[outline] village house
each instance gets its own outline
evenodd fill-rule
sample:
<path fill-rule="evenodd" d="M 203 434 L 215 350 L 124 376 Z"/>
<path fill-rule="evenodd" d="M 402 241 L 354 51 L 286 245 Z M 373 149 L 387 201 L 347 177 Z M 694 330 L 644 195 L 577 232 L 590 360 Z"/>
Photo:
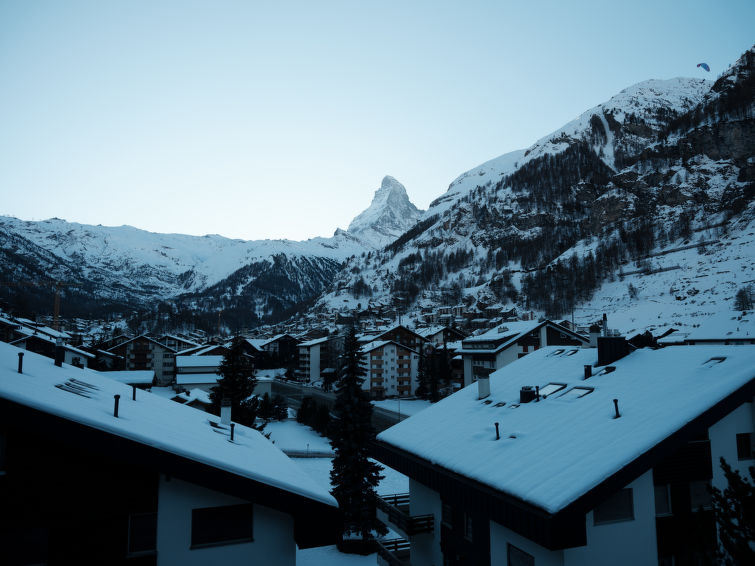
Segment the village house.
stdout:
<path fill-rule="evenodd" d="M 117 382 L 93 371 L 67 366 L 57 367 L 47 358 L 23 351 L 0 343 L 0 494 L 0 564 L 141 564 L 148 565 L 263 564 L 273 566 L 295 566 L 296 549 L 335 543 L 341 530 L 336 500 L 257 431 L 234 423 L 228 412 L 217 418 Z"/>
<path fill-rule="evenodd" d="M 465 338 L 462 342 L 461 354 L 464 362 L 464 382 L 465 386 L 522 357 L 545 346 L 554 345 L 571 345 L 578 346 L 587 345 L 589 340 L 585 337 L 575 333 L 549 320 L 506 322 L 482 334 Z"/>
<path fill-rule="evenodd" d="M 196 348 L 199 344 L 186 338 L 174 335 L 167 334 L 160 337 L 157 341 L 178 352 L 182 352 L 191 348 Z"/>
<path fill-rule="evenodd" d="M 378 460 L 410 477 L 410 494 L 403 509 L 383 501 L 381 515 L 409 541 L 411 566 L 448 565 L 618 565 L 699 563 L 716 548 L 716 531 L 707 485 L 724 488 L 726 481 L 718 461 L 721 457 L 743 474 L 753 463 L 753 397 L 755 393 L 755 348 L 744 346 L 685 346 L 629 351 L 623 338 L 600 337 L 597 349 L 572 346 L 547 346 L 516 361 L 378 435 L 375 453 Z M 390 549 L 382 547 L 380 564 L 392 563 Z"/>
<path fill-rule="evenodd" d="M 457 328 L 448 326 L 436 326 L 415 329 L 417 334 L 418 334 L 428 342 L 437 347 L 441 347 L 445 344 L 462 340 L 468 335 Z"/>
<path fill-rule="evenodd" d="M 156 385 L 163 386 L 173 383 L 175 375 L 175 357 L 176 351 L 145 335 L 142 335 L 124 342 L 107 350 L 107 351 L 123 357 L 125 361 L 125 370 L 154 370 Z"/>
<path fill-rule="evenodd" d="M 417 373 L 419 356 L 417 351 L 395 341 L 381 340 L 376 340 L 360 347 L 363 354 L 363 366 L 366 370 L 366 377 L 362 383 L 362 389 L 369 392 L 371 398 L 382 399 L 386 397 L 400 397 L 413 395 L 417 387 Z"/>

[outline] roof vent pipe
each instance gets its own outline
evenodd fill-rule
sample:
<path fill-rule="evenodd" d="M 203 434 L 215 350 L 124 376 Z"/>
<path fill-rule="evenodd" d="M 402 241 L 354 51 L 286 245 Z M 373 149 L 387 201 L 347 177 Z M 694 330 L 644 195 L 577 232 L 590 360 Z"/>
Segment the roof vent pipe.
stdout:
<path fill-rule="evenodd" d="M 136 385 L 132 385 L 132 400 L 135 401 L 136 399 Z"/>
<path fill-rule="evenodd" d="M 230 442 L 233 442 L 234 440 L 234 435 L 235 423 L 231 423 L 230 426 Z"/>
<path fill-rule="evenodd" d="M 613 399 L 613 401 L 615 409 L 615 414 L 614 418 L 616 419 L 620 417 L 621 416 L 619 412 L 618 405 L 618 399 Z"/>
<path fill-rule="evenodd" d="M 64 350 L 62 342 L 62 338 L 57 338 L 56 342 L 55 351 L 54 364 L 58 367 L 62 367 L 62 363 L 64 358 Z"/>
<path fill-rule="evenodd" d="M 230 399 L 223 398 L 221 402 L 221 424 L 226 425 L 231 425 L 231 403 Z"/>
<path fill-rule="evenodd" d="M 536 401 L 539 401 L 540 399 L 539 386 L 536 385 Z"/>
<path fill-rule="evenodd" d="M 488 376 L 484 377 L 479 377 L 477 381 L 478 385 L 478 399 L 484 399 L 490 395 L 490 381 Z"/>
<path fill-rule="evenodd" d="M 493 424 L 495 425 L 496 433 L 496 440 L 499 440 L 500 438 L 499 428 L 499 424 L 500 423 L 496 422 Z"/>
<path fill-rule="evenodd" d="M 23 359 L 24 353 L 19 351 L 18 356 L 18 372 L 19 374 L 23 373 L 22 368 L 23 370 Z"/>
<path fill-rule="evenodd" d="M 584 365 L 584 380 L 589 379 L 592 375 L 592 366 L 590 365 Z"/>
<path fill-rule="evenodd" d="M 115 393 L 114 398 L 114 417 L 118 419 L 119 403 L 120 395 Z"/>

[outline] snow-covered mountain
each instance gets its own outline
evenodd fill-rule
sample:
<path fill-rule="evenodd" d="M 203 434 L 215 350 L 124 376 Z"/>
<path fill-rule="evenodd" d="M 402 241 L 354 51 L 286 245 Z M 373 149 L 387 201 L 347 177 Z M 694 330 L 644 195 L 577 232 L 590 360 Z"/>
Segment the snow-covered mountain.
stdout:
<path fill-rule="evenodd" d="M 418 210 L 414 204 L 410 201 L 404 186 L 394 178 L 387 175 L 382 181 L 380 188 L 376 191 L 371 205 L 354 219 L 349 226 L 347 232 L 359 240 L 372 248 L 379 249 L 389 244 L 413 226 L 422 215 L 423 211 Z"/>
<path fill-rule="evenodd" d="M 629 294 L 610 283 L 633 271 L 646 301 L 671 293 L 666 273 L 681 269 L 671 304 L 679 311 L 698 313 L 731 307 L 732 287 L 752 283 L 755 243 L 748 235 L 753 229 L 755 186 L 755 50 L 750 50 L 715 82 L 696 79 L 649 80 L 630 87 L 523 150 L 503 155 L 460 175 L 430 207 L 419 222 L 383 250 L 352 260 L 317 306 L 322 309 L 354 308 L 359 304 L 386 305 L 398 298 L 402 308 L 463 302 L 472 308 L 496 303 L 552 316 L 580 315 L 587 320 L 594 319 L 614 301 L 616 307 Z M 697 254 L 691 267 L 668 265 L 673 259 L 688 261 L 691 253 Z M 704 291 L 694 284 L 696 278 L 709 278 Z M 715 269 L 717 262 L 726 263 L 726 270 Z M 686 284 L 691 294 L 677 292 Z M 681 255 L 670 250 L 687 248 Z"/>
<path fill-rule="evenodd" d="M 337 230 L 331 238 L 315 238 L 301 242 L 286 240 L 245 241 L 216 235 L 196 236 L 153 233 L 127 226 L 113 227 L 82 225 L 55 218 L 39 222 L 25 221 L 10 217 L 0 217 L 0 279 L 4 284 L 4 299 L 25 294 L 32 302 L 39 283 L 54 280 L 66 282 L 69 309 L 73 304 L 90 311 L 93 302 L 115 302 L 120 308 L 153 306 L 160 301 L 171 301 L 175 308 L 187 307 L 197 311 L 237 311 L 240 320 L 245 312 L 250 317 L 247 326 L 257 321 L 276 319 L 305 301 L 317 296 L 328 286 L 347 258 L 383 245 L 394 232 L 400 233 L 414 222 L 419 213 L 410 202 L 403 185 L 387 176 L 369 208 L 352 222 L 352 232 Z"/>

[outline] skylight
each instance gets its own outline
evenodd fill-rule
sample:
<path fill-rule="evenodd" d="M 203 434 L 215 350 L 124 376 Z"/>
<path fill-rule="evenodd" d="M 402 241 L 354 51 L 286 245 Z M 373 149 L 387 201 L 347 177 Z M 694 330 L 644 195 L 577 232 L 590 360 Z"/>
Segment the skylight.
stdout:
<path fill-rule="evenodd" d="M 559 383 L 548 383 L 547 385 L 540 387 L 539 393 L 540 391 L 541 396 L 545 397 L 557 392 L 565 388 L 567 384 Z"/>
<path fill-rule="evenodd" d="M 569 400 L 574 400 L 585 396 L 593 392 L 594 388 L 582 387 L 577 386 L 572 388 L 561 395 L 558 399 Z"/>
<path fill-rule="evenodd" d="M 726 357 L 720 356 L 716 356 L 709 359 L 705 362 L 703 364 L 704 367 L 709 368 L 713 367 L 718 364 L 721 363 L 726 360 Z"/>

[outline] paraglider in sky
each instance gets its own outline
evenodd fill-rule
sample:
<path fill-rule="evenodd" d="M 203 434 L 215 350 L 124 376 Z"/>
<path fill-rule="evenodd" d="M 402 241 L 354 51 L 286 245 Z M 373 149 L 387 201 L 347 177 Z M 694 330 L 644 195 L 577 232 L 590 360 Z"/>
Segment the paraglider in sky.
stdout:
<path fill-rule="evenodd" d="M 710 72 L 710 68 L 709 68 L 708 64 L 703 62 L 704 63 L 700 63 L 696 66 L 703 68 L 706 72 Z"/>

